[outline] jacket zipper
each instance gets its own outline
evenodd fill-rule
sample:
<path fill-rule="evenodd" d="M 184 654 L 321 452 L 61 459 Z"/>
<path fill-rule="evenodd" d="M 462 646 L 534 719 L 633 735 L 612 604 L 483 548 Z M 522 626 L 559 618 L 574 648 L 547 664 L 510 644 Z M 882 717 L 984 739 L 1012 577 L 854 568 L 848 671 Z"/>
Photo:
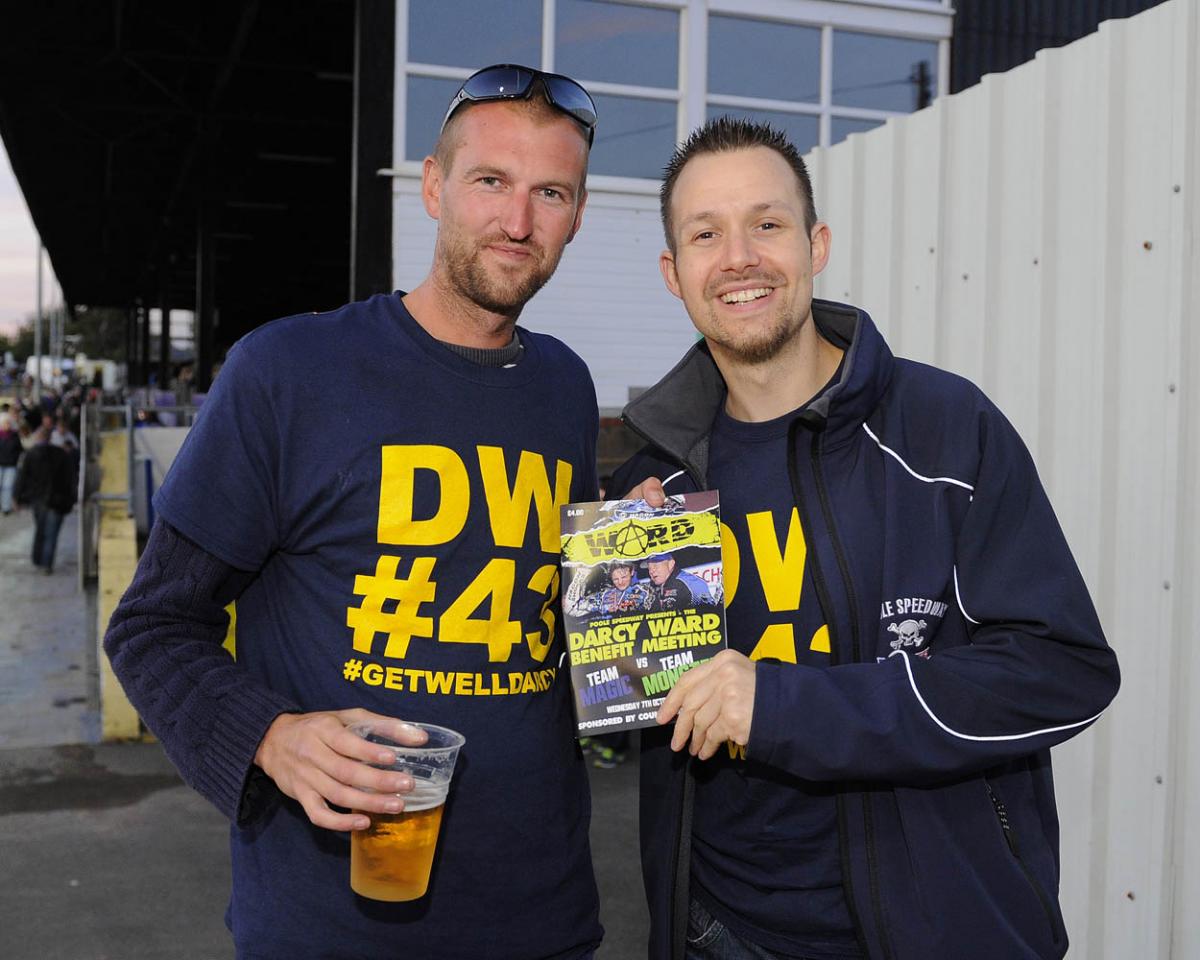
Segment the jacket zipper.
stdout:
<path fill-rule="evenodd" d="M 1020 853 L 1016 837 L 1009 820 L 1006 807 L 995 792 L 990 782 L 985 779 L 984 784 L 996 814 L 1007 845 L 1013 857 L 1039 901 L 1050 929 L 1053 941 L 1057 945 L 1060 941 L 1060 937 L 1050 904 L 1046 895 Z"/>
<path fill-rule="evenodd" d="M 857 599 L 848 563 L 833 521 L 833 513 L 820 467 L 822 432 L 814 432 L 810 449 L 810 462 L 826 528 L 835 556 L 846 594 L 850 621 L 852 658 L 855 663 L 863 661 L 857 616 Z M 891 960 L 893 954 L 887 933 L 888 929 L 881 900 L 870 792 L 862 791 L 864 833 L 870 897 L 884 960 Z"/>
<path fill-rule="evenodd" d="M 865 956 L 871 955 L 854 896 L 848 837 L 849 809 L 844 793 L 839 792 L 836 799 L 839 828 L 839 849 L 848 911 L 861 949 Z M 870 894 L 883 960 L 890 960 L 893 956 L 883 919 L 874 849 L 873 820 L 866 791 L 861 791 L 863 802 L 864 832 L 866 837 Z M 819 499 L 829 534 L 852 606 L 854 596 L 843 554 L 829 518 L 831 512 L 826 491 L 818 468 L 820 432 L 814 430 L 810 455 Z M 788 472 L 794 498 L 804 530 L 815 530 L 808 516 L 799 476 L 797 433 L 803 424 L 797 419 L 790 424 L 788 439 Z M 828 585 L 814 551 L 810 551 L 808 557 L 810 569 L 822 608 L 826 613 L 833 610 Z M 831 666 L 840 663 L 838 638 L 834 618 L 829 616 Z M 851 616 L 851 652 L 855 663 L 860 659 L 860 645 L 856 619 Z"/>
<path fill-rule="evenodd" d="M 684 960 L 686 952 L 687 929 L 690 906 L 690 863 L 692 818 L 694 799 L 694 776 L 692 772 L 692 758 L 688 757 L 684 765 L 673 869 L 673 887 L 670 898 L 669 955 L 675 960 Z"/>

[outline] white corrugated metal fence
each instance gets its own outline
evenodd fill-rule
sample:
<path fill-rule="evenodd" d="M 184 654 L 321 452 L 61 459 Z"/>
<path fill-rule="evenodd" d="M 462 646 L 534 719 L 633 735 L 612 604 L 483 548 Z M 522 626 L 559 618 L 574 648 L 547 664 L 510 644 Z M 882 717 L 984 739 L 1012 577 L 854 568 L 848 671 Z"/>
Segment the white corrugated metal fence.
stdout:
<path fill-rule="evenodd" d="M 860 135 L 810 158 L 819 211 L 834 227 L 833 259 L 818 284 L 818 295 L 857 303 L 873 314 L 896 353 L 936 364 L 974 379 L 1006 411 L 1030 446 L 1121 662 L 1124 686 L 1115 704 L 1093 729 L 1054 752 L 1063 854 L 1062 899 L 1075 957 L 1099 960 L 1200 957 L 1200 925 L 1193 907 L 1200 882 L 1200 846 L 1194 815 L 1200 792 L 1200 767 L 1193 758 L 1200 725 L 1200 658 L 1192 648 L 1197 634 L 1200 421 L 1194 373 L 1200 366 L 1196 316 L 1200 303 L 1200 145 L 1197 141 L 1200 12 L 1191 0 L 1175 0 L 1131 19 L 1106 23 L 1094 34 L 868 134 Z"/>

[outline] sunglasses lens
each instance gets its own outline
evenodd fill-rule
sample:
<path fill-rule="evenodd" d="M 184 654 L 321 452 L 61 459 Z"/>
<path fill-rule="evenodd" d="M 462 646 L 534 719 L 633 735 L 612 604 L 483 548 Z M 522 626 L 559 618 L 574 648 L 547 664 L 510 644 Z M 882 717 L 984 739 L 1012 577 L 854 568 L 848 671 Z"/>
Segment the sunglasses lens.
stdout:
<path fill-rule="evenodd" d="M 555 105 L 567 112 L 589 127 L 593 127 L 597 120 L 596 108 L 589 94 L 577 83 L 565 77 L 544 75 L 546 86 Z"/>
<path fill-rule="evenodd" d="M 560 75 L 548 74 L 527 67 L 505 64 L 484 68 L 467 79 L 451 102 L 442 124 L 443 129 L 457 108 L 465 101 L 477 102 L 528 97 L 535 79 L 540 78 L 553 105 L 587 127 L 589 147 L 592 143 L 597 117 L 594 102 L 583 87 L 569 78 Z"/>
<path fill-rule="evenodd" d="M 514 66 L 498 66 L 483 70 L 469 78 L 464 84 L 462 89 L 470 99 L 491 99 L 525 96 L 534 77 L 530 71 Z"/>

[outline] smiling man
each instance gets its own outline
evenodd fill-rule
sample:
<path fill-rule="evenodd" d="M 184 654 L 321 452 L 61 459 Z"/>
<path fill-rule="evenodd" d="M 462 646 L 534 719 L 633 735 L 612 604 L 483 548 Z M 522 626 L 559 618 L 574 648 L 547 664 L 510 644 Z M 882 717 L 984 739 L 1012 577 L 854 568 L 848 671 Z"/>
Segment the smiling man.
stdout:
<path fill-rule="evenodd" d="M 830 229 L 816 218 L 808 172 L 793 145 L 769 126 L 722 118 L 695 131 L 668 164 L 660 199 L 668 249 L 660 258 L 664 280 L 704 338 L 662 381 L 627 407 L 624 418 L 651 443 L 614 476 L 613 487 L 660 503 L 664 476 L 670 494 L 715 487 L 721 498 L 729 649 L 683 675 L 660 709 L 658 731 L 642 731 L 641 858 L 651 913 L 651 960 L 1017 958 L 1059 958 L 1067 942 L 1058 903 L 1057 823 L 1048 749 L 1094 722 L 1119 686 L 1116 662 L 1027 452 L 1010 424 L 976 387 L 957 376 L 893 356 L 869 317 L 857 308 L 812 299 L 813 280 L 830 258 Z"/>
<path fill-rule="evenodd" d="M 549 279 L 582 221 L 588 156 L 597 115 L 589 94 L 570 78 L 499 64 L 470 76 L 450 105 L 435 152 L 424 161 L 422 197 L 439 230 L 430 273 L 414 290 L 266 324 L 236 344 L 155 501 L 157 519 L 135 578 L 108 628 L 104 646 L 132 701 L 186 779 L 231 819 L 233 890 L 227 917 L 240 960 L 459 958 L 577 960 L 590 957 L 602 936 L 588 840 L 589 799 L 585 767 L 573 737 L 569 683 L 558 671 L 559 509 L 568 501 L 595 500 L 598 416 L 593 385 L 583 362 L 560 341 L 516 326 L 524 305 Z M 427 894 L 410 904 L 369 901 L 349 889 L 349 833 L 402 809 L 413 780 L 369 765 L 385 760 L 347 726 L 367 720 L 407 743 L 423 739 L 396 717 L 447 726 L 464 734 Z M 227 603 L 236 605 L 236 662 L 224 649 Z"/>

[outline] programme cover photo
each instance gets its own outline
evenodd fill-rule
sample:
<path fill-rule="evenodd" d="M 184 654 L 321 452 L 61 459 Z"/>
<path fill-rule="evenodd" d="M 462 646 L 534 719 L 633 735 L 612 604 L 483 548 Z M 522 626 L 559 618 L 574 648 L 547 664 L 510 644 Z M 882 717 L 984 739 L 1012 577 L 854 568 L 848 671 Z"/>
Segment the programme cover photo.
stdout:
<path fill-rule="evenodd" d="M 707 660 L 726 647 L 719 504 L 716 490 L 671 496 L 661 508 L 651 508 L 643 499 L 568 504 L 562 508 L 563 611 L 578 733 L 587 736 L 653 726 L 657 710 L 681 673 Z"/>

